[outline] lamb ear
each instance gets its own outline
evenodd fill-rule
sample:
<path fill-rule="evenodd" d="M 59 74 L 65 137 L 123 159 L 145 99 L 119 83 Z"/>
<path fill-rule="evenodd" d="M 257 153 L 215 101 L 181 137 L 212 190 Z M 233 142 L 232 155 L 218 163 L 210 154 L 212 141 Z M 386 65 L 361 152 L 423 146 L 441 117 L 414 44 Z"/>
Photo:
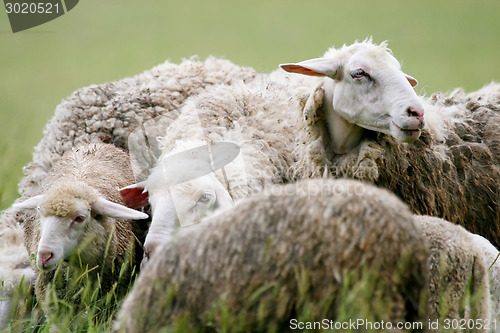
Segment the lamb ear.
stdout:
<path fill-rule="evenodd" d="M 323 58 L 317 58 L 304 61 L 298 63 L 280 64 L 280 67 L 286 71 L 291 73 L 295 73 L 312 76 L 323 76 L 329 77 L 336 80 L 340 79 L 341 67 L 339 62 L 333 58 L 321 57 Z"/>
<path fill-rule="evenodd" d="M 140 208 L 146 206 L 148 203 L 148 197 L 149 197 L 148 193 L 145 189 L 145 182 L 141 182 L 139 183 L 130 185 L 126 187 L 119 189 L 121 195 L 126 205 L 131 208 Z"/>
<path fill-rule="evenodd" d="M 110 201 L 102 197 L 98 197 L 98 198 L 92 205 L 92 209 L 102 215 L 120 219 L 145 219 L 149 217 L 147 214 L 143 213 Z"/>
<path fill-rule="evenodd" d="M 32 197 L 22 202 L 13 204 L 12 207 L 16 209 L 34 209 L 38 207 L 38 206 L 42 201 L 44 197 L 44 195 L 39 195 Z"/>
<path fill-rule="evenodd" d="M 405 76 L 411 85 L 413 87 L 417 86 L 418 82 L 415 78 L 405 73 L 404 74 Z"/>
<path fill-rule="evenodd" d="M 214 191 L 216 195 L 216 203 L 217 205 L 220 209 L 225 210 L 233 207 L 234 205 L 233 199 L 231 197 L 226 189 L 217 181 L 216 180 L 214 188 Z"/>

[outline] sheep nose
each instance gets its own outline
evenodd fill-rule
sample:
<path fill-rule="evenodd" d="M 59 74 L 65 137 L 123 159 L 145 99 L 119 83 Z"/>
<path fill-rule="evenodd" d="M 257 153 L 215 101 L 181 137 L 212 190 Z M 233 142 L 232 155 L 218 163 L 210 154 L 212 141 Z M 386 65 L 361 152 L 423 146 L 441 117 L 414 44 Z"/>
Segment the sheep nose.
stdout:
<path fill-rule="evenodd" d="M 41 265 L 45 267 L 53 257 L 54 253 L 48 250 L 43 250 L 38 252 L 38 257 L 40 261 Z"/>
<path fill-rule="evenodd" d="M 424 111 L 411 107 L 410 106 L 407 110 L 407 113 L 409 117 L 414 117 L 422 121 L 423 121 L 424 115 Z"/>
<path fill-rule="evenodd" d="M 424 111 L 422 110 L 416 109 L 418 108 L 409 107 L 407 110 L 407 115 L 410 117 L 415 118 L 419 121 L 420 125 L 419 127 L 422 128 L 424 124 Z"/>

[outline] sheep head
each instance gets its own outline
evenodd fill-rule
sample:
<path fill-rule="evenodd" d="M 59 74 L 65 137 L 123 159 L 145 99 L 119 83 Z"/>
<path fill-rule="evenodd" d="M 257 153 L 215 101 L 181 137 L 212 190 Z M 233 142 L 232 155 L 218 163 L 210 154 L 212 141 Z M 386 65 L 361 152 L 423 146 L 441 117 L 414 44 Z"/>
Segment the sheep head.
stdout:
<path fill-rule="evenodd" d="M 146 181 L 128 186 L 119 191 L 128 207 L 137 208 L 150 203 L 152 210 L 152 221 L 144 245 L 144 259 L 142 263 L 146 263 L 151 255 L 160 244 L 168 243 L 178 226 L 185 226 L 200 222 L 202 218 L 216 210 L 221 211 L 233 207 L 233 201 L 228 191 L 215 175 L 213 171 L 224 167 L 238 156 L 240 148 L 237 144 L 229 142 L 207 142 L 192 138 L 188 141 L 176 140 L 171 151 L 160 158 Z"/>
<path fill-rule="evenodd" d="M 374 45 L 369 40 L 349 46 L 345 46 L 339 50 L 331 49 L 321 58 L 312 59 L 297 63 L 284 64 L 280 65 L 285 71 L 313 76 L 327 77 L 323 85 L 325 92 L 324 106 L 331 137 L 340 132 L 346 137 L 355 133 L 355 128 L 351 127 L 347 130 L 339 128 L 340 121 L 333 116 L 339 116 L 349 123 L 343 127 L 353 124 L 359 127 L 392 135 L 396 139 L 403 142 L 411 142 L 418 139 L 424 126 L 424 112 L 423 107 L 412 87 L 417 85 L 416 79 L 402 72 L 400 64 L 387 48 L 385 43 Z M 341 151 L 342 138 L 332 138 L 332 145 L 337 152 Z M 361 140 L 362 133 L 358 131 L 360 136 L 357 144 Z"/>
<path fill-rule="evenodd" d="M 213 173 L 174 185 L 167 184 L 168 175 L 164 175 L 161 168 L 155 168 L 147 181 L 128 186 L 120 190 L 126 204 L 130 207 L 137 208 L 150 203 L 152 211 L 152 221 L 144 245 L 144 255 L 143 264 L 145 264 L 160 245 L 169 242 L 178 226 L 184 227 L 199 222 L 204 217 L 217 209 L 221 211 L 233 207 L 233 201 L 228 192 Z"/>
<path fill-rule="evenodd" d="M 148 215 L 110 201 L 101 196 L 97 191 L 83 182 L 61 182 L 55 184 L 47 190 L 45 194 L 39 195 L 12 206 L 19 209 L 37 209 L 39 214 L 40 234 L 36 257 L 37 266 L 41 269 L 49 271 L 55 269 L 60 261 L 68 259 L 79 245 L 88 244 L 96 240 L 91 237 L 104 237 L 103 241 L 106 242 L 110 232 L 100 222 L 103 216 L 121 219 L 146 219 Z M 94 262 L 98 254 L 86 249 L 81 256 L 89 259 L 82 258 L 82 262 Z M 101 248 L 94 251 L 102 251 Z"/>

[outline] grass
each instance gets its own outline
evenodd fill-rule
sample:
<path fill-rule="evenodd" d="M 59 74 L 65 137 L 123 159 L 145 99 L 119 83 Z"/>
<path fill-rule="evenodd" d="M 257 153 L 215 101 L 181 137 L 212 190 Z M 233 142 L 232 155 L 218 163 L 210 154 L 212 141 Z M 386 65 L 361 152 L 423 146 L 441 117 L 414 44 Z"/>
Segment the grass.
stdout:
<path fill-rule="evenodd" d="M 108 332 L 112 330 L 112 320 L 120 305 L 136 279 L 136 267 L 131 261 L 132 246 L 124 255 L 124 262 L 121 266 L 116 265 L 116 261 L 107 259 L 111 242 L 111 236 L 105 252 L 102 265 L 91 267 L 82 263 L 80 253 L 85 250 L 86 246 L 92 246 L 92 241 L 82 245 L 68 258 L 67 262 L 61 262 L 54 271 L 43 272 L 39 274 L 35 284 L 36 294 L 43 296 L 34 298 L 31 289 L 27 288 L 21 283 L 13 303 L 17 305 L 17 311 L 13 312 L 11 323 L 3 333 L 32 332 Z M 106 268 L 106 262 L 111 266 Z M 40 286 L 47 286 L 41 290 Z"/>
<path fill-rule="evenodd" d="M 296 274 L 297 294 L 290 295 L 290 284 L 285 288 L 273 282 L 268 282 L 255 289 L 247 288 L 242 307 L 237 309 L 220 300 L 213 303 L 200 321 L 200 317 L 193 318 L 189 313 L 181 311 L 170 317 L 171 308 L 179 309 L 176 298 L 176 292 L 185 293 L 189 290 L 175 290 L 160 277 L 158 285 L 152 286 L 154 295 L 145 295 L 143 290 L 138 304 L 147 303 L 149 307 L 138 308 L 134 311 L 135 329 L 159 332 L 180 333 L 226 333 L 261 332 L 278 333 L 291 328 L 301 332 L 339 332 L 338 325 L 344 325 L 342 332 L 388 332 L 387 315 L 394 307 L 381 290 L 395 292 L 387 284 L 387 280 L 381 278 L 375 271 L 362 269 L 356 272 L 344 272 L 341 285 L 337 286 L 333 282 L 331 290 L 324 290 L 321 302 L 311 302 L 311 295 L 315 292 L 306 272 L 302 270 Z M 122 295 L 132 287 L 136 275 L 120 274 L 119 279 L 110 288 L 101 285 L 100 280 L 90 276 L 93 270 L 86 267 L 74 270 L 61 264 L 53 274 L 51 287 L 46 291 L 43 305 L 34 301 L 26 288 L 20 288 L 18 294 L 18 312 L 8 329 L 1 333 L 34 332 L 40 333 L 57 332 L 112 332 L 113 322 L 123 301 Z M 472 292 L 472 280 L 460 304 L 460 314 L 466 309 L 475 309 L 483 296 L 483 291 Z M 420 315 L 416 314 L 407 324 L 417 328 L 430 326 L 431 320 L 417 320 L 424 317 L 426 298 L 424 291 L 421 296 Z M 447 309 L 442 306 L 438 332 L 450 332 L 445 328 Z M 64 296 L 55 289 L 54 285 L 61 287 L 61 283 L 68 292 Z M 40 309 L 46 309 L 50 303 L 50 316 L 45 318 Z M 443 289 L 440 301 L 442 305 L 446 303 L 447 291 Z M 122 291 L 118 291 L 120 285 L 126 287 Z M 122 268 L 122 273 L 131 267 Z M 403 264 L 404 270 L 409 269 Z M 294 301 L 290 303 L 290 296 Z"/>
<path fill-rule="evenodd" d="M 418 92 L 430 94 L 435 91 L 449 91 L 456 87 L 463 87 L 470 91 L 500 77 L 498 62 L 500 51 L 500 2 L 488 0 L 425 0 L 419 1 L 381 0 L 376 3 L 368 0 L 355 1 L 283 0 L 243 2 L 223 0 L 204 1 L 198 0 L 153 2 L 144 3 L 130 0 L 81 1 L 72 11 L 51 22 L 23 32 L 12 35 L 6 13 L 0 12 L 0 130 L 0 189 L 1 193 L 0 210 L 9 206 L 17 196 L 16 185 L 22 176 L 21 168 L 30 161 L 33 148 L 41 138 L 44 125 L 51 117 L 57 104 L 76 89 L 92 84 L 115 80 L 139 73 L 169 59 L 175 62 L 195 54 L 203 57 L 214 55 L 227 58 L 239 64 L 251 66 L 263 72 L 274 70 L 279 63 L 302 60 L 319 56 L 332 45 L 337 46 L 370 36 L 377 42 L 387 40 L 405 70 L 419 80 Z"/>

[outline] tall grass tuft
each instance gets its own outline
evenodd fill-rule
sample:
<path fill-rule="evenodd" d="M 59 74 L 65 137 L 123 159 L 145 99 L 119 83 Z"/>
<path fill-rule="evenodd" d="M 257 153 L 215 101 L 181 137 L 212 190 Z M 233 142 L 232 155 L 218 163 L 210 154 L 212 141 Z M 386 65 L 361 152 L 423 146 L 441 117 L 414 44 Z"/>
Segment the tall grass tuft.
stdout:
<path fill-rule="evenodd" d="M 33 288 L 20 287 L 14 297 L 15 301 L 11 312 L 12 320 L 6 332 L 110 332 L 112 328 L 112 321 L 124 297 L 133 285 L 137 275 L 135 266 L 133 262 L 133 247 L 131 246 L 126 254 L 126 261 L 118 268 L 114 260 L 104 260 L 102 266 L 90 267 L 81 263 L 81 249 L 77 250 L 68 260 L 61 262 L 54 271 L 39 273 L 35 286 L 36 294 L 41 297 L 35 298 Z M 106 262 L 112 263 L 110 269 L 103 267 Z M 111 271 L 111 276 L 104 272 Z"/>

